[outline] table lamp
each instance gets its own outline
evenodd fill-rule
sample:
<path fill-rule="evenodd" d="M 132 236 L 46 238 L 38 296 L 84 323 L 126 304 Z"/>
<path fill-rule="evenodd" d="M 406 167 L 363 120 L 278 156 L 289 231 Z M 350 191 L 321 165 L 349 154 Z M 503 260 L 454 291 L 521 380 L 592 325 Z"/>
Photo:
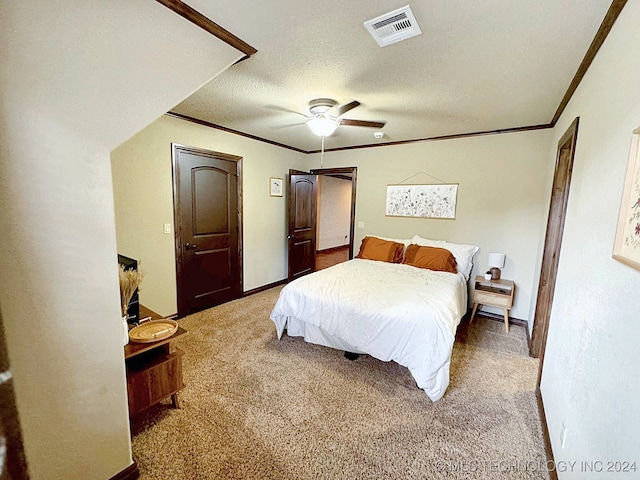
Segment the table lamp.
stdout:
<path fill-rule="evenodd" d="M 499 280 L 501 273 L 501 268 L 503 268 L 505 264 L 506 255 L 502 253 L 490 253 L 488 257 L 488 264 L 490 268 L 491 278 L 493 280 Z"/>

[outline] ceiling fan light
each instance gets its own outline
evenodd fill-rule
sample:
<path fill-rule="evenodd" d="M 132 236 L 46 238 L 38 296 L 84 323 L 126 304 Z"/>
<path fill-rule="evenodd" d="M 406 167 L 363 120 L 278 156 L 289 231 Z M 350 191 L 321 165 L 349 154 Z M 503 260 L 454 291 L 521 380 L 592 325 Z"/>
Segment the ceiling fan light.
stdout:
<path fill-rule="evenodd" d="M 329 116 L 321 115 L 317 115 L 307 121 L 307 125 L 308 125 L 312 132 L 318 136 L 324 137 L 329 136 L 336 130 L 340 123 L 338 119 L 333 118 Z"/>

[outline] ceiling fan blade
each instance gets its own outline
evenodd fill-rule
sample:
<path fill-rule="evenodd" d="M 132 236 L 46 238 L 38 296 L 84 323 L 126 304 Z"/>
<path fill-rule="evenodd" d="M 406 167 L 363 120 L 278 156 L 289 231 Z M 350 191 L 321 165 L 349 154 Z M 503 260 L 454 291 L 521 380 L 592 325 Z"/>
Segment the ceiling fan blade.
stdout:
<path fill-rule="evenodd" d="M 380 122 L 366 121 L 346 119 L 341 119 L 340 125 L 352 126 L 356 126 L 376 128 L 382 128 L 387 122 Z"/>
<path fill-rule="evenodd" d="M 308 116 L 302 113 L 292 110 L 275 105 L 266 105 L 265 108 L 276 111 L 287 113 L 291 113 L 308 118 Z"/>
<path fill-rule="evenodd" d="M 305 122 L 297 122 L 299 123 L 295 123 L 282 125 L 272 127 L 273 130 L 277 130 L 295 127 L 302 125 L 305 125 Z"/>
<path fill-rule="evenodd" d="M 355 108 L 360 105 L 360 102 L 353 100 L 355 101 L 353 101 L 338 108 L 337 112 L 337 116 L 340 116 L 349 111 Z"/>

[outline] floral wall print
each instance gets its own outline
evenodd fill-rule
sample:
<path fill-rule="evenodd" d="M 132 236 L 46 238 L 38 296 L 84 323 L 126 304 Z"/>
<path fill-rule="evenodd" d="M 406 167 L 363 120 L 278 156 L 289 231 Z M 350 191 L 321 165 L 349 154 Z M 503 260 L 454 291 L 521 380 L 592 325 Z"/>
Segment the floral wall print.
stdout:
<path fill-rule="evenodd" d="M 390 216 L 455 219 L 458 184 L 436 184 L 432 185 L 387 185 L 386 208 L 386 215 Z"/>
<path fill-rule="evenodd" d="M 635 268 L 640 270 L 640 151 L 639 147 L 640 127 L 633 132 L 631 149 L 623 195 L 613 255 L 614 258 Z"/>

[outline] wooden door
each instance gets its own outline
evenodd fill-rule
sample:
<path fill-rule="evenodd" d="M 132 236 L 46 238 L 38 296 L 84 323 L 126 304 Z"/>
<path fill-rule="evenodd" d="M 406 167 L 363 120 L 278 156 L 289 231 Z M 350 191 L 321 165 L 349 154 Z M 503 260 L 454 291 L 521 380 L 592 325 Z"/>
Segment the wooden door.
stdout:
<path fill-rule="evenodd" d="M 223 303 L 241 296 L 240 228 L 241 224 L 239 184 L 240 157 L 187 147 L 174 145 L 173 157 L 174 165 L 174 205 L 176 242 L 178 315 L 182 316 Z"/>
<path fill-rule="evenodd" d="M 20 421 L 18 417 L 17 404 L 14 391 L 13 381 L 10 376 L 11 371 L 5 336 L 5 330 L 1 313 L 0 314 L 0 370 L 2 377 L 0 377 L 0 425 L 0 443 L 5 450 L 0 453 L 0 479 L 25 479 L 29 478 L 27 471 L 27 461 L 23 445 L 23 439 Z"/>
<path fill-rule="evenodd" d="M 316 235 L 317 211 L 317 175 L 296 173 L 295 169 L 289 172 L 288 205 L 288 281 L 315 271 Z"/>
<path fill-rule="evenodd" d="M 530 354 L 534 357 L 543 359 L 544 354 L 555 287 L 557 270 L 560 253 L 573 164 L 579 119 L 577 117 L 559 142 L 550 205 L 541 270 L 530 350 Z"/>

